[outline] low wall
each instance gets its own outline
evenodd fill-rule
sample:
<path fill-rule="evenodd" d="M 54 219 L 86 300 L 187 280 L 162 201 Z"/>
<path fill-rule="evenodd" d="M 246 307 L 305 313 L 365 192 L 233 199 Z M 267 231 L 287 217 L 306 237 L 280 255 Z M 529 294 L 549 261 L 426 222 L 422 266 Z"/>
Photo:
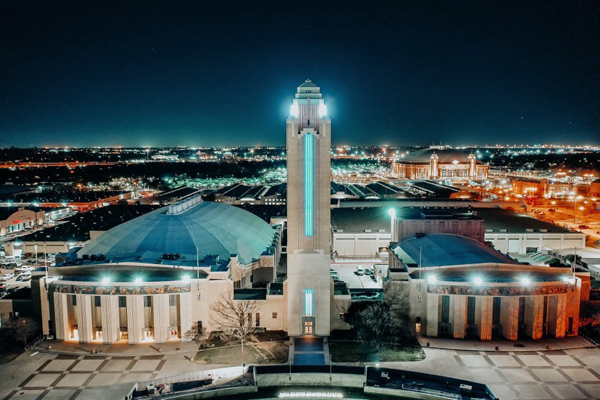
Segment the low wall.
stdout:
<path fill-rule="evenodd" d="M 256 376 L 256 382 L 259 387 L 286 386 L 295 386 L 299 385 L 308 386 L 331 386 L 361 388 L 365 383 L 365 375 L 351 375 L 334 373 L 330 375 L 326 373 L 292 373 L 290 378 L 290 374 L 279 373 L 281 374 L 264 374 Z"/>
<path fill-rule="evenodd" d="M 424 392 L 420 392 L 398 389 L 385 388 L 374 386 L 365 386 L 364 391 L 365 394 L 369 394 L 382 395 L 389 397 L 395 397 L 417 399 L 427 400 L 432 399 L 445 399 L 445 400 L 454 398 L 459 399 L 462 397 L 453 396 L 449 393 L 437 395 L 434 393 Z"/>
<path fill-rule="evenodd" d="M 203 391 L 196 392 L 192 393 L 185 393 L 163 396 L 162 399 L 183 399 L 190 400 L 205 399 L 217 397 L 232 396 L 242 394 L 254 393 L 258 392 L 258 388 L 255 386 L 236 386 L 238 387 L 224 388 L 214 389 Z"/>

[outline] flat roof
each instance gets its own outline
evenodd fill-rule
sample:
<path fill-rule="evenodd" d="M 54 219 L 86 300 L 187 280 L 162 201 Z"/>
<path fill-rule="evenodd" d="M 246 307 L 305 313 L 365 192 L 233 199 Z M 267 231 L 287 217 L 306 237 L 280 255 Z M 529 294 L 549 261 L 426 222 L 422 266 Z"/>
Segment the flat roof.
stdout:
<path fill-rule="evenodd" d="M 266 300 L 267 292 L 267 288 L 258 288 L 254 289 L 234 289 L 234 300 Z"/>
<path fill-rule="evenodd" d="M 59 190 L 51 189 L 49 190 L 44 190 L 41 192 L 32 192 L 5 194 L 0 195 L 0 202 L 6 202 L 11 201 L 17 203 L 27 203 L 31 202 L 44 203 L 79 202 L 90 202 L 127 193 L 128 192 L 114 191 L 91 191 L 69 190 Z"/>
<path fill-rule="evenodd" d="M 331 208 L 331 222 L 333 230 L 348 232 L 363 232 L 368 229 L 374 232 L 381 230 L 390 232 L 390 217 L 388 210 L 393 207 L 398 217 L 404 219 L 484 219 L 486 230 L 494 230 L 491 233 L 570 233 L 568 229 L 515 212 L 497 207 L 493 208 L 473 208 L 461 207 L 445 208 L 423 207 L 403 207 L 399 204 L 390 202 L 389 207 L 362 207 L 350 208 L 348 205 L 342 208 Z"/>
<path fill-rule="evenodd" d="M 51 276 L 60 276 L 60 280 L 65 281 L 94 282 L 101 282 L 103 278 L 109 277 L 112 282 L 135 282 L 136 278 L 141 278 L 143 282 L 182 281 L 186 275 L 194 279 L 199 275 L 200 279 L 207 279 L 207 274 L 202 271 L 193 271 L 179 268 L 169 267 L 163 267 L 143 266 L 132 264 L 101 264 L 99 265 L 75 266 L 51 268 L 49 272 Z"/>
<path fill-rule="evenodd" d="M 501 233 L 501 230 L 505 230 L 509 233 L 528 233 L 527 229 L 532 229 L 539 233 L 541 229 L 553 233 L 566 233 L 570 232 L 569 230 L 549 222 L 544 221 L 512 211 L 499 208 L 479 208 L 473 211 L 485 221 L 486 230 L 493 229 L 494 233 Z"/>
<path fill-rule="evenodd" d="M 479 217 L 468 212 L 464 211 L 415 207 L 392 207 L 388 208 L 380 207 L 366 207 L 364 208 L 333 208 L 331 211 L 331 222 L 332 228 L 336 231 L 351 232 L 364 232 L 365 230 L 390 232 L 391 221 L 391 217 L 389 213 L 390 208 L 394 209 L 398 218 L 405 219 L 480 219 Z"/>
<path fill-rule="evenodd" d="M 485 288 L 485 283 L 521 283 L 521 279 L 525 277 L 532 282 L 563 282 L 563 278 L 567 277 L 571 272 L 570 268 L 552 268 L 548 267 L 534 268 L 528 265 L 519 265 L 511 266 L 495 264 L 474 268 L 467 267 L 463 267 L 441 268 L 435 271 L 435 276 L 438 282 L 472 282 L 476 276 L 483 280 L 482 288 Z M 421 271 L 414 271 L 409 275 L 413 279 L 418 279 Z"/>
<path fill-rule="evenodd" d="M 62 220 L 63 223 L 42 230 L 19 238 L 18 240 L 22 242 L 66 241 L 86 241 L 90 239 L 90 231 L 106 231 L 116 226 L 145 214 L 158 208 L 158 206 L 152 205 L 111 205 L 86 212 L 78 213 L 71 217 Z"/>

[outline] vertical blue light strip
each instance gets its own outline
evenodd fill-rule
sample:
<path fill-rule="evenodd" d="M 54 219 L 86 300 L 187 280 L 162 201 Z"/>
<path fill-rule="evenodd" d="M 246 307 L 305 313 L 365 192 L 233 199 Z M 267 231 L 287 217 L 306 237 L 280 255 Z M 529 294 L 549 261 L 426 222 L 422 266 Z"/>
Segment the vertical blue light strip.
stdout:
<path fill-rule="evenodd" d="M 304 222 L 305 232 L 305 236 L 309 237 L 313 236 L 314 204 L 314 135 L 306 133 L 304 139 L 304 207 L 305 220 Z"/>
<path fill-rule="evenodd" d="M 305 289 L 305 310 L 304 315 L 307 316 L 313 316 L 313 290 L 311 289 Z"/>

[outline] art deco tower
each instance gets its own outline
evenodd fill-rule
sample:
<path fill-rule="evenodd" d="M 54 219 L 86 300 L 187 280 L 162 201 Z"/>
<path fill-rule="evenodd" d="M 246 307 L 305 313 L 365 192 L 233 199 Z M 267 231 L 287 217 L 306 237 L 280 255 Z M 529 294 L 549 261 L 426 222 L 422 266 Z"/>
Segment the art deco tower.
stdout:
<path fill-rule="evenodd" d="M 287 145 L 287 228 L 288 238 L 287 251 L 288 255 L 287 278 L 288 332 L 290 336 L 313 334 L 321 336 L 328 336 L 330 332 L 330 310 L 331 280 L 329 271 L 330 265 L 330 175 L 331 122 L 327 115 L 327 110 L 319 87 L 309 79 L 298 87 L 287 123 L 286 141 Z"/>

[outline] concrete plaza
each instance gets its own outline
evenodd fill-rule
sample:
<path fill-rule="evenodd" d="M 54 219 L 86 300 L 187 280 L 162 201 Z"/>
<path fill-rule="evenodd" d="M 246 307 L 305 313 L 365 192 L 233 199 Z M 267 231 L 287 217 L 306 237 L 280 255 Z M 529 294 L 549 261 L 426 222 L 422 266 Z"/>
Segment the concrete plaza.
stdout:
<path fill-rule="evenodd" d="M 10 363 L 0 365 L 0 373 L 4 381 L 0 388 L 0 399 L 119 399 L 131 388 L 134 382 L 221 367 L 217 365 L 200 365 L 189 361 L 195 353 L 195 347 L 192 343 L 164 344 L 160 353 L 154 345 L 116 346 L 97 346 L 103 353 L 91 355 L 89 350 L 93 345 L 66 344 L 54 344 L 51 352 L 26 352 Z M 427 356 L 424 361 L 380 363 L 383 366 L 443 375 L 476 381 L 488 384 L 495 394 L 502 399 L 600 399 L 600 348 L 581 347 L 587 343 L 577 337 L 572 340 L 529 342 L 524 348 L 503 346 L 496 352 L 492 343 L 474 350 L 475 344 L 482 342 L 452 341 L 444 344 L 456 343 L 457 349 L 437 348 L 424 348 Z M 547 345 L 554 350 L 546 350 Z"/>

